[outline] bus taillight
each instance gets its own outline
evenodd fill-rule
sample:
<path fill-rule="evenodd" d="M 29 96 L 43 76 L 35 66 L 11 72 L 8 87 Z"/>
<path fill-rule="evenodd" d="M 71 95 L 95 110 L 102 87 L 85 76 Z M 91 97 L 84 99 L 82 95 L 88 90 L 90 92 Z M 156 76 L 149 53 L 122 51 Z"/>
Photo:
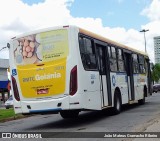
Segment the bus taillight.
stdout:
<path fill-rule="evenodd" d="M 13 89 L 14 93 L 13 91 L 14 96 L 17 101 L 20 101 L 20 98 L 18 90 L 16 81 L 14 77 L 12 75 L 12 81 Z"/>
<path fill-rule="evenodd" d="M 74 96 L 73 95 L 77 92 L 78 83 L 77 80 L 77 66 L 76 66 L 71 70 L 70 79 L 70 95 Z"/>

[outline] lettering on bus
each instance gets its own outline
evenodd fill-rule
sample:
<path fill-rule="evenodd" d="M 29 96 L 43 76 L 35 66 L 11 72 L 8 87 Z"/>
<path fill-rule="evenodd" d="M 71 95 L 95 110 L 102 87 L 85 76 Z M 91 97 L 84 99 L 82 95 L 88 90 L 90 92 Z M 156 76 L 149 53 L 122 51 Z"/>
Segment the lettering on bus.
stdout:
<path fill-rule="evenodd" d="M 91 74 L 91 79 L 96 79 L 96 75 L 95 74 Z"/>
<path fill-rule="evenodd" d="M 52 74 L 48 73 L 50 74 L 45 74 L 41 75 L 37 74 L 35 76 L 31 77 L 23 78 L 23 82 L 37 81 L 42 80 L 52 79 L 56 79 L 61 78 L 62 74 L 61 76 L 61 73 L 57 73 L 55 72 Z"/>
<path fill-rule="evenodd" d="M 51 79 L 56 78 L 60 78 L 61 77 L 61 73 L 56 73 L 56 72 L 52 74 L 47 74 L 41 75 L 37 74 L 35 77 L 35 80 L 39 81 L 40 80 Z"/>
<path fill-rule="evenodd" d="M 23 78 L 23 82 L 35 81 L 35 77 L 29 77 L 27 78 Z"/>
<path fill-rule="evenodd" d="M 36 90 L 41 89 L 51 89 L 49 88 L 53 87 L 53 85 L 43 85 L 39 86 L 34 86 L 30 88 Z"/>
<path fill-rule="evenodd" d="M 65 68 L 65 66 L 57 66 L 53 69 L 56 70 L 64 70 Z"/>

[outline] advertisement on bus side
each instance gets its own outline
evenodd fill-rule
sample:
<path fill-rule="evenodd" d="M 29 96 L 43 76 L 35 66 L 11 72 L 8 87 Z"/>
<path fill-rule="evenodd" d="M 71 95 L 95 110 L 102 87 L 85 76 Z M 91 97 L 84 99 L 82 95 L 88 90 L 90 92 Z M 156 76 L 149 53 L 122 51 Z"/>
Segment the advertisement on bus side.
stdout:
<path fill-rule="evenodd" d="M 18 76 L 22 94 L 25 98 L 33 98 L 40 97 L 53 96 L 55 95 L 64 93 L 65 89 L 66 71 L 66 61 L 68 54 L 69 50 L 68 49 L 68 31 L 64 29 L 60 29 L 62 30 L 54 30 L 31 35 L 14 40 L 13 44 L 14 48 L 14 61 L 17 67 L 17 73 L 14 73 L 14 75 L 17 74 Z"/>

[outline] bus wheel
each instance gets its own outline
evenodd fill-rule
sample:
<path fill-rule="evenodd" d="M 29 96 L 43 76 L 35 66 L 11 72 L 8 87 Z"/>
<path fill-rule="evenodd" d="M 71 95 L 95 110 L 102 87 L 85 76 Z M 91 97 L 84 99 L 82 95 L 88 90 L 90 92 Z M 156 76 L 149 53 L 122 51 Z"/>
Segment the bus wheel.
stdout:
<path fill-rule="evenodd" d="M 143 105 L 145 104 L 145 97 L 142 99 L 138 100 L 138 104 Z"/>
<path fill-rule="evenodd" d="M 138 104 L 143 105 L 145 104 L 145 96 L 147 96 L 147 87 L 144 87 L 144 92 L 143 99 L 138 100 Z"/>
<path fill-rule="evenodd" d="M 140 105 L 144 105 L 145 103 L 145 97 L 144 95 L 143 99 L 138 100 L 138 104 Z"/>
<path fill-rule="evenodd" d="M 79 114 L 79 110 L 63 110 L 65 111 L 61 111 L 60 114 L 62 118 L 77 118 Z"/>
<path fill-rule="evenodd" d="M 114 114 L 119 114 L 121 112 L 121 108 L 122 104 L 120 95 L 116 93 L 115 92 L 114 101 L 114 107 L 113 108 Z"/>

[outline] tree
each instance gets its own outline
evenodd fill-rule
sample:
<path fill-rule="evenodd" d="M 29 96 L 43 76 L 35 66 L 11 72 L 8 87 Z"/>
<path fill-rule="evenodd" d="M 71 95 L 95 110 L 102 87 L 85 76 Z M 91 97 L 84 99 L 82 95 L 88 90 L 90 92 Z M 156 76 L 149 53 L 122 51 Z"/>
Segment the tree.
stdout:
<path fill-rule="evenodd" d="M 155 80 L 153 81 L 158 82 L 160 79 L 160 64 L 158 63 L 156 63 L 153 67 L 152 76 L 152 80 Z"/>

